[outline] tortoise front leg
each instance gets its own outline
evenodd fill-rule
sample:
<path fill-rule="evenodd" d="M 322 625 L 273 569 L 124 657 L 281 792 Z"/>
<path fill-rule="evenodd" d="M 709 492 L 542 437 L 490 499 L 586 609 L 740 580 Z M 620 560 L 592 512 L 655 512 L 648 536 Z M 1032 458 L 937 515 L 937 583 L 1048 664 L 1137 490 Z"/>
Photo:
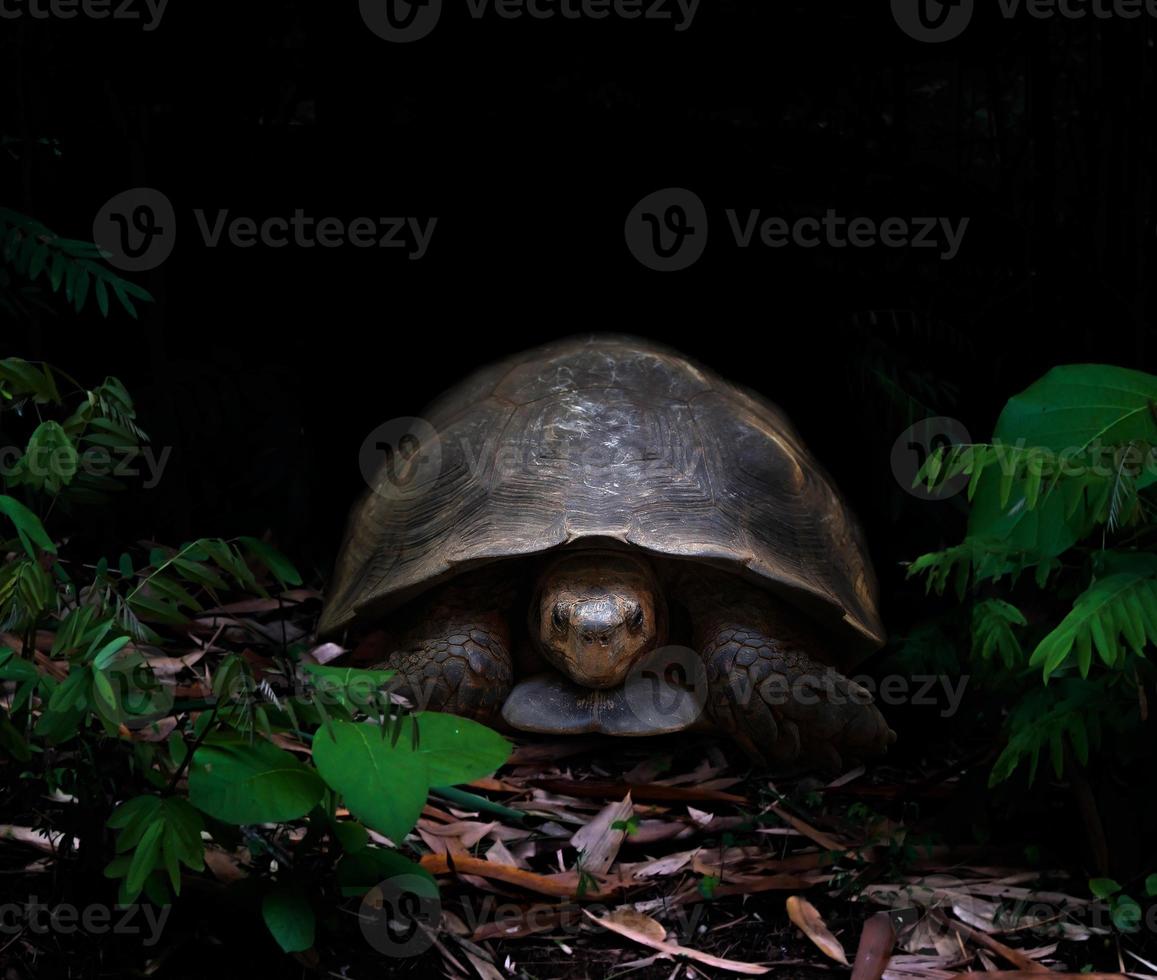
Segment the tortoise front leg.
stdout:
<path fill-rule="evenodd" d="M 487 723 L 496 721 L 512 685 L 513 675 L 510 651 L 510 627 L 505 611 L 486 607 L 491 604 L 482 599 L 484 590 L 452 585 L 442 590 L 420 608 L 403 633 L 397 648 L 378 668 L 398 671 L 396 691 L 407 699 L 417 709 L 449 712 Z"/>
<path fill-rule="evenodd" d="M 895 738 L 867 690 L 822 662 L 822 642 L 801 614 L 773 598 L 732 580 L 719 589 L 701 591 L 693 615 L 696 646 L 705 660 L 708 688 L 708 712 L 721 729 L 731 735 L 750 757 L 759 764 L 792 767 L 808 767 L 837 773 L 847 764 L 881 754 Z"/>

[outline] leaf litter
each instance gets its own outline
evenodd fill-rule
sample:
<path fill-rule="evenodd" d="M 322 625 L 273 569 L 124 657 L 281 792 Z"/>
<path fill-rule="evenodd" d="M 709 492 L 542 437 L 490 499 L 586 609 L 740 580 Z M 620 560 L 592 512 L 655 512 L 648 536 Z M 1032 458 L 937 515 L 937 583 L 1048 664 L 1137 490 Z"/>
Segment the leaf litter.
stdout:
<path fill-rule="evenodd" d="M 899 769 L 857 767 L 826 783 L 806 774 L 787 777 L 754 772 L 728 743 L 703 734 L 634 739 L 513 737 L 514 752 L 501 771 L 467 786 L 479 808 L 432 796 L 412 833 L 394 845 L 440 880 L 442 914 L 428 952 L 446 977 L 613 975 L 665 978 L 776 973 L 815 976 L 851 971 L 852 980 L 939 980 L 981 970 L 994 980 L 1073 972 L 1081 944 L 1106 941 L 1105 904 L 1081 896 L 1084 884 L 1066 869 L 1018 868 L 1003 849 L 916 843 L 916 828 L 879 813 L 874 820 L 851 819 L 847 798 L 886 809 L 912 792 L 929 800 L 949 798 L 953 786 Z M 238 651 L 259 674 L 279 670 L 261 648 L 309 636 L 297 607 L 318 595 L 298 590 L 278 600 L 247 600 L 208 611 L 190 625 L 186 650 L 139 647 L 160 681 L 184 699 L 211 696 L 213 655 Z M 5 825 L 0 841 L 27 875 L 46 874 L 66 836 L 43 828 Z M 250 850 L 207 839 L 202 888 L 226 888 L 252 876 Z M 1081 973 L 1090 980 L 1103 976 L 1153 977 L 1152 954 L 1115 935 L 1120 974 Z M 121 736 L 146 741 L 172 730 L 170 718 Z M 341 659 L 342 648 L 320 643 L 306 658 L 322 665 Z M 38 634 L 34 660 L 45 670 L 61 666 L 43 655 L 54 637 Z M 22 638 L 0 634 L 0 642 L 20 651 Z M 289 833 L 279 843 L 291 852 L 302 836 Z M 283 747 L 307 752 L 309 747 L 283 736 Z"/>

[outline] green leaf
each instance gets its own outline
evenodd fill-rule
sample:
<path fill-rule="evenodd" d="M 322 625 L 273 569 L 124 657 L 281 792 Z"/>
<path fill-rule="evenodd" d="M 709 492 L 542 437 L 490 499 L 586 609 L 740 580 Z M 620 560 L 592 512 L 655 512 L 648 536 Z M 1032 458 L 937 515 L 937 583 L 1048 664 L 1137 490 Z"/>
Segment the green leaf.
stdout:
<path fill-rule="evenodd" d="M 54 691 L 49 701 L 47 714 L 56 714 L 65 712 L 84 702 L 88 679 L 84 670 L 78 669 L 70 672 Z"/>
<path fill-rule="evenodd" d="M 210 738 L 196 750 L 189 772 L 189 801 L 198 808 L 216 819 L 237 825 L 270 822 L 284 822 L 304 816 L 321 800 L 325 787 L 318 775 L 287 752 L 259 737 L 251 744 L 237 737 L 224 735 Z"/>
<path fill-rule="evenodd" d="M 9 496 L 0 495 L 0 513 L 8 517 L 17 528 L 44 551 L 55 554 L 56 548 L 37 516 L 30 510 L 17 500 Z M 36 558 L 36 554 L 30 550 L 30 557 Z"/>
<path fill-rule="evenodd" d="M 1150 874 L 1145 881 L 1145 889 L 1147 897 L 1153 897 L 1157 896 L 1157 874 Z"/>
<path fill-rule="evenodd" d="M 78 454 L 74 444 L 60 424 L 54 421 L 46 421 L 39 424 L 30 437 L 25 453 L 15 464 L 9 477 L 10 482 L 15 485 L 26 485 L 55 494 L 73 481 L 78 467 Z"/>
<path fill-rule="evenodd" d="M 1157 609 L 1157 580 L 1148 569 L 1141 567 L 1134 570 L 1118 572 L 1099 579 L 1077 598 L 1070 613 L 1039 643 L 1030 660 L 1030 665 L 1042 667 L 1045 680 L 1064 663 L 1076 645 L 1083 676 L 1087 675 L 1090 656 L 1087 651 L 1090 644 L 1107 666 L 1115 668 L 1122 657 L 1120 638 L 1122 633 L 1134 653 L 1140 655 L 1145 644 L 1157 640 L 1157 634 L 1151 631 L 1155 617 L 1145 615 L 1144 609 Z"/>
<path fill-rule="evenodd" d="M 367 830 L 361 824 L 351 821 L 334 822 L 333 832 L 344 852 L 352 853 L 360 850 L 367 846 L 370 838 Z"/>
<path fill-rule="evenodd" d="M 303 667 L 305 673 L 311 677 L 314 690 L 314 697 L 324 705 L 336 702 L 347 709 L 367 711 L 378 704 L 378 697 L 396 672 L 391 670 L 375 670 L 345 667 L 334 667 L 306 663 Z"/>
<path fill-rule="evenodd" d="M 1100 899 L 1105 899 L 1120 891 L 1121 887 L 1115 880 L 1103 877 L 1090 879 L 1089 884 L 1090 890 L 1094 896 Z"/>
<path fill-rule="evenodd" d="M 1142 917 L 1142 911 L 1138 903 L 1128 895 L 1121 895 L 1113 900 L 1111 907 L 1111 918 L 1115 927 L 1122 932 L 1134 932 L 1138 931 Z"/>
<path fill-rule="evenodd" d="M 19 762 L 27 762 L 32 757 L 32 752 L 23 734 L 11 721 L 7 713 L 0 713 L 0 749 Z"/>
<path fill-rule="evenodd" d="M 35 682 L 40 679 L 40 673 L 34 664 L 16 655 L 14 651 L 7 649 L 0 653 L 0 679 L 24 682 L 30 681 Z"/>
<path fill-rule="evenodd" d="M 134 898 L 139 894 L 147 878 L 157 866 L 161 843 L 163 824 L 156 822 L 147 828 L 136 847 L 129 866 L 125 884 L 126 891 Z"/>
<path fill-rule="evenodd" d="M 989 599 L 977 603 L 972 610 L 972 656 L 982 660 L 989 660 L 998 653 L 1004 666 L 1011 669 L 1021 663 L 1021 647 L 1013 627 L 1028 625 L 1025 617 L 1014 605 L 999 599 Z"/>
<path fill-rule="evenodd" d="M 381 727 L 371 724 L 337 721 L 316 733 L 313 744 L 313 760 L 325 782 L 342 796 L 351 813 L 364 823 L 388 837 L 399 844 L 415 824 L 426 800 L 429 784 L 426 758 L 413 750 L 409 741 L 402 739 L 392 745 Z"/>
<path fill-rule="evenodd" d="M 1098 442 L 1105 445 L 1122 445 L 1134 441 L 1157 443 L 1157 423 L 1150 406 L 1157 402 L 1157 377 L 1146 373 L 1108 365 L 1083 364 L 1056 367 L 1024 391 L 1010 399 L 996 423 L 995 437 L 1007 442 L 1024 439 L 1028 446 L 1042 446 L 1057 452 L 1091 447 Z"/>
<path fill-rule="evenodd" d="M 95 655 L 92 661 L 92 666 L 98 671 L 106 668 L 115 660 L 117 655 L 132 639 L 128 636 L 123 636 L 112 640 L 103 646 Z"/>
<path fill-rule="evenodd" d="M 161 808 L 161 799 L 153 795 L 143 795 L 128 800 L 116 809 L 108 819 L 107 826 L 114 829 L 124 829 L 137 821 L 142 821 L 147 825 Z"/>
<path fill-rule="evenodd" d="M 116 694 L 107 675 L 94 669 L 92 676 L 94 692 L 99 701 L 103 703 L 110 716 L 116 718 L 118 710 L 118 703 Z"/>
<path fill-rule="evenodd" d="M 283 585 L 298 586 L 302 585 L 302 578 L 291 562 L 275 548 L 260 539 L 253 537 L 244 536 L 238 539 L 250 553 L 267 568 Z"/>
<path fill-rule="evenodd" d="M 315 934 L 315 915 L 304 892 L 298 886 L 278 886 L 264 896 L 262 904 L 262 914 L 267 927 L 283 951 L 288 953 L 304 951 L 313 946 Z"/>
<path fill-rule="evenodd" d="M 188 618 L 174 605 L 170 602 L 158 601 L 142 594 L 129 595 L 127 601 L 129 606 L 143 621 L 165 623 L 172 625 L 182 625 L 186 623 Z"/>
<path fill-rule="evenodd" d="M 421 712 L 403 719 L 400 742 L 409 742 L 413 736 L 413 725 L 416 720 L 418 728 L 418 751 L 427 761 L 430 786 L 450 786 L 468 782 L 488 776 L 504 764 L 510 755 L 512 746 L 504 737 L 477 722 L 451 714 L 434 712 Z"/>
<path fill-rule="evenodd" d="M 1025 492 L 1013 492 L 1005 502 L 1000 497 L 1001 476 L 996 469 L 987 469 L 979 479 L 968 522 L 968 537 L 972 539 L 998 541 L 1006 551 L 1025 553 L 1031 561 L 1058 556 L 1068 550 L 1091 530 L 1091 521 L 1085 507 L 1066 515 L 1066 501 L 1061 494 L 1051 492 L 1030 509 Z M 1013 571 L 1013 566 L 1007 562 L 996 571 L 1001 574 Z"/>
<path fill-rule="evenodd" d="M 408 884 L 416 891 L 429 898 L 438 898 L 437 882 L 427 870 L 393 851 L 371 846 L 343 856 L 337 865 L 335 876 L 342 894 L 347 897 L 363 895 L 372 888 L 387 879 L 400 876 L 407 876 Z M 421 888 L 424 880 L 426 888 Z"/>

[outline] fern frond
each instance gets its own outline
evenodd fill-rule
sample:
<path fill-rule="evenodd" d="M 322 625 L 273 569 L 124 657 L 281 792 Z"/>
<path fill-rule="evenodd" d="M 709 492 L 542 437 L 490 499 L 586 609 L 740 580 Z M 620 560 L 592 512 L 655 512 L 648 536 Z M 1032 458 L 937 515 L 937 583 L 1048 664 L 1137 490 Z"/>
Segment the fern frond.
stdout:
<path fill-rule="evenodd" d="M 1028 625 L 1024 615 L 1011 603 L 997 599 L 988 599 L 978 603 L 973 607 L 971 628 L 973 657 L 986 661 L 991 660 L 996 653 L 1006 667 L 1012 669 L 1020 663 L 1022 656 L 1021 645 L 1012 627 Z"/>
<path fill-rule="evenodd" d="M 1039 644 L 1030 659 L 1030 665 L 1042 667 L 1045 681 L 1074 654 L 1082 677 L 1088 676 L 1094 650 L 1107 667 L 1114 668 L 1124 661 L 1126 653 L 1121 640 L 1135 655 L 1142 656 L 1146 645 L 1157 640 L 1157 569 L 1139 567 L 1135 569 L 1114 572 L 1097 580 L 1076 599 L 1070 612 Z"/>
<path fill-rule="evenodd" d="M 1069 678 L 1049 688 L 1039 688 L 1028 693 L 1010 712 L 1008 722 L 1009 740 L 994 765 L 989 777 L 990 787 L 1007 779 L 1022 762 L 1029 762 L 1029 784 L 1035 780 L 1042 751 L 1047 750 L 1057 778 L 1063 775 L 1066 740 L 1071 746 L 1076 760 L 1083 765 L 1087 764 L 1091 747 L 1098 748 L 1102 735 L 1102 719 L 1123 721 L 1124 715 L 1115 704 L 1112 711 L 1105 710 L 1116 700 L 1106 678 L 1100 682 Z"/>
<path fill-rule="evenodd" d="M 1049 576 L 1058 566 L 1058 562 L 1051 557 L 1032 554 L 1022 550 L 1011 548 L 999 541 L 985 538 L 968 537 L 960 544 L 941 551 L 921 555 L 908 565 L 907 577 L 924 575 L 926 579 L 926 592 L 943 595 L 950 583 L 958 598 L 963 599 L 969 587 L 985 581 L 998 581 L 1007 576 L 1013 585 L 1027 568 L 1035 568 L 1037 585 L 1043 588 Z"/>
<path fill-rule="evenodd" d="M 131 298 L 149 302 L 153 299 L 147 291 L 120 277 L 101 262 L 106 256 L 96 244 L 62 238 L 40 222 L 7 208 L 0 208 L 0 258 L 29 283 L 35 283 L 43 273 L 52 293 L 60 292 L 62 287 L 66 297 L 79 314 L 83 308 L 92 286 L 101 314 L 107 318 L 109 308 L 108 291 L 112 291 L 122 306 L 135 319 L 137 315 Z"/>

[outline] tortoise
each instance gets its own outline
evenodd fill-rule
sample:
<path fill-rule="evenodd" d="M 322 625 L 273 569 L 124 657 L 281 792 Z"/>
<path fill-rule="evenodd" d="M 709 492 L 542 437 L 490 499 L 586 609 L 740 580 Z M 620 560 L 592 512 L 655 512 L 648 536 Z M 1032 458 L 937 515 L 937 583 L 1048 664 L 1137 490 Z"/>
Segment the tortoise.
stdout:
<path fill-rule="evenodd" d="M 542 733 L 641 736 L 704 726 L 723 730 L 759 763 L 833 768 L 881 753 L 894 737 L 867 690 L 844 675 L 884 642 L 874 577 L 861 529 L 830 479 L 780 409 L 663 345 L 627 336 L 596 335 L 552 342 L 478 371 L 440 397 L 420 420 L 397 420 L 379 445 L 381 465 L 352 513 L 319 627 L 321 636 L 343 637 L 386 624 L 383 667 L 396 671 L 401 693 L 423 708 L 451 712 L 503 727 Z"/>

